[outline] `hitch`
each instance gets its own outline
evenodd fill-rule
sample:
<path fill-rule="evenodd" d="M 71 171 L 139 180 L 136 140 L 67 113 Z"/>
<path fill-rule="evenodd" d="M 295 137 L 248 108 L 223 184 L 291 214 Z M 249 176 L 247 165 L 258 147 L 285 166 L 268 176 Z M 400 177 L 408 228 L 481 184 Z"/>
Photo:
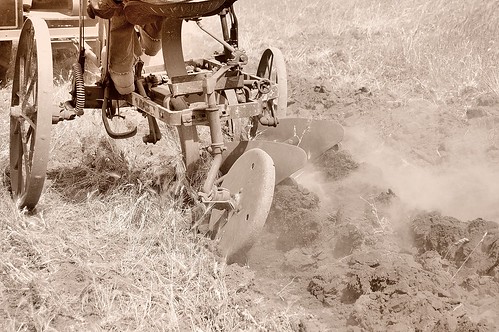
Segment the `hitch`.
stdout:
<path fill-rule="evenodd" d="M 71 101 L 67 101 L 59 105 L 60 109 L 52 112 L 52 124 L 56 124 L 62 121 L 67 120 L 74 120 L 77 116 L 81 116 L 80 112 L 76 112 L 78 111 L 72 105 Z"/>

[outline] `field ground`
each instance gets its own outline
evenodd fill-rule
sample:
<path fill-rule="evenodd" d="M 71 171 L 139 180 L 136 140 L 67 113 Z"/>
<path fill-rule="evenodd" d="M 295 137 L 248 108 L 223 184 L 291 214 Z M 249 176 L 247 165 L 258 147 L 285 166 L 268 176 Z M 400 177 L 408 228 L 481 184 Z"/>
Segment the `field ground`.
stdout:
<path fill-rule="evenodd" d="M 0 319 L 4 331 L 450 331 L 499 331 L 499 280 L 499 136 L 499 104 L 498 35 L 499 4 L 494 1 L 463 0 L 310 1 L 285 0 L 270 4 L 261 0 L 236 2 L 241 27 L 242 47 L 247 50 L 254 68 L 262 51 L 270 45 L 280 48 L 286 57 L 289 76 L 289 114 L 309 118 L 340 121 L 347 133 L 339 152 L 329 151 L 295 179 L 277 187 L 265 231 L 249 254 L 246 266 L 225 265 L 217 254 L 215 243 L 191 232 L 186 198 L 193 189 L 184 178 L 174 131 L 163 126 L 164 139 L 155 146 L 144 146 L 140 137 L 116 142 L 106 137 L 97 113 L 88 112 L 83 118 L 54 126 L 48 182 L 36 212 L 18 211 L 8 192 L 8 146 L 10 86 L 0 91 L 1 120 L 0 161 L 2 180 L 0 187 Z M 68 87 L 63 72 L 55 74 L 59 86 L 54 99 L 63 102 Z M 213 45 L 188 35 L 198 51 Z"/>

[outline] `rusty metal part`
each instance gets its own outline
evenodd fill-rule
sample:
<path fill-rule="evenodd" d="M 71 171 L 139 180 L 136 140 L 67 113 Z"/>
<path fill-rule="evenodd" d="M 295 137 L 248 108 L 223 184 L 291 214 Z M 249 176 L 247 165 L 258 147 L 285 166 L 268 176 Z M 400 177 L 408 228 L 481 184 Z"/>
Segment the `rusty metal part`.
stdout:
<path fill-rule="evenodd" d="M 47 25 L 42 19 L 34 18 L 29 18 L 24 23 L 17 50 L 12 93 L 10 120 L 10 171 L 11 187 L 14 198 L 18 200 L 19 208 L 33 209 L 39 200 L 45 180 L 50 147 L 50 141 L 53 110 L 57 107 L 53 102 L 53 75 L 52 54 L 50 36 Z"/>
<path fill-rule="evenodd" d="M 222 161 L 223 139 L 221 125 L 220 121 L 222 116 L 226 116 L 227 112 L 225 112 L 217 105 L 216 92 L 218 82 L 224 78 L 226 73 L 232 69 L 232 66 L 220 66 L 213 74 L 206 76 L 202 79 L 202 92 L 205 97 L 206 104 L 200 111 L 210 127 L 210 132 L 212 144 L 211 149 L 214 159 L 202 190 L 205 194 L 209 194 L 212 189 L 217 174 Z M 164 20 L 162 27 L 162 47 L 169 52 L 163 52 L 163 58 L 166 72 L 173 82 L 180 80 L 188 76 L 187 75 L 182 48 L 181 38 L 182 20 L 172 18 L 168 18 Z M 199 141 L 194 121 L 194 110 L 190 116 L 183 116 L 188 114 L 182 114 L 182 121 L 179 125 L 178 129 L 181 140 L 181 145 L 187 170 L 193 169 L 196 163 L 199 159 Z M 171 102 L 174 110 L 171 115 L 176 112 L 184 112 L 189 106 L 183 97 L 181 91 L 171 97 Z M 142 99 L 144 103 L 143 107 L 139 106 L 144 112 L 156 116 L 149 112 L 160 113 L 167 115 L 171 114 L 166 108 L 160 109 L 160 106 L 149 103 Z M 245 111 L 236 105 L 233 113 L 237 114 Z M 257 105 L 253 105 L 255 110 L 262 109 Z M 136 94 L 132 93 L 132 98 L 137 101 Z M 237 84 L 242 81 L 237 77 Z M 158 114 L 160 119 L 162 119 L 161 114 Z M 172 83 L 173 88 L 176 85 Z"/>
<path fill-rule="evenodd" d="M 223 162 L 220 170 L 222 174 L 226 174 L 239 157 L 247 151 L 257 148 L 266 152 L 273 160 L 275 167 L 275 184 L 279 183 L 293 174 L 305 166 L 307 162 L 307 155 L 304 150 L 296 146 L 283 143 L 256 140 L 254 141 L 235 141 L 226 143 L 227 150 L 223 154 Z"/>
<path fill-rule="evenodd" d="M 219 241 L 219 246 L 223 255 L 228 263 L 240 262 L 257 239 L 269 213 L 274 193 L 275 173 L 272 158 L 262 150 L 255 148 L 244 153 L 232 166 L 230 170 L 224 177 L 221 187 L 228 189 L 233 197 L 234 208 L 229 210 L 213 210 L 210 219 L 210 230 Z"/>
<path fill-rule="evenodd" d="M 344 134 L 344 128 L 336 121 L 304 119 L 305 118 L 285 118 L 279 120 L 279 124 L 276 128 L 271 127 L 265 128 L 257 136 L 258 140 L 272 141 L 285 143 L 298 146 L 304 150 L 307 154 L 308 158 L 313 160 L 342 141 Z"/>
<path fill-rule="evenodd" d="M 170 78 L 187 75 L 187 71 L 185 66 L 181 39 L 182 23 L 181 19 L 166 18 L 163 22 L 162 29 L 162 49 L 169 52 L 163 52 L 164 67 L 167 73 Z M 177 126 L 181 142 L 181 146 L 187 171 L 190 172 L 194 169 L 196 164 L 200 157 L 200 149 L 198 133 L 196 126 Z M 182 98 L 172 99 L 172 103 L 174 103 L 174 110 L 181 111 L 189 107 Z"/>
<path fill-rule="evenodd" d="M 287 87 L 287 74 L 285 61 L 281 51 L 273 46 L 264 51 L 259 63 L 256 75 L 261 78 L 266 79 L 278 86 L 278 93 L 277 98 L 269 98 L 267 102 L 273 116 L 275 116 L 279 119 L 286 117 L 287 113 L 287 94 L 288 96 Z"/>
<path fill-rule="evenodd" d="M 156 118 L 144 112 L 144 116 L 148 119 L 149 134 L 143 136 L 143 142 L 147 144 L 149 143 L 156 144 L 161 138 L 161 132 L 157 123 Z M 136 80 L 136 85 L 137 89 L 142 97 L 148 98 L 145 90 L 144 83 L 145 85 L 147 80 L 143 79 Z M 149 81 L 154 83 L 156 80 L 149 76 Z M 144 62 L 140 66 L 141 68 Z"/>
<path fill-rule="evenodd" d="M 52 124 L 56 124 L 60 122 L 61 121 L 70 120 L 74 120 L 77 116 L 76 110 L 73 106 L 71 101 L 67 101 L 63 103 L 61 103 L 60 108 L 59 110 L 54 110 L 52 114 Z"/>
<path fill-rule="evenodd" d="M 213 157 L 212 164 L 206 176 L 205 182 L 202 189 L 204 194 L 209 194 L 212 190 L 223 160 L 222 153 L 225 149 L 224 140 L 222 130 L 222 125 L 220 119 L 220 111 L 217 105 L 217 101 L 215 93 L 216 82 L 231 68 L 227 66 L 223 66 L 212 76 L 203 80 L 203 92 L 206 97 L 208 105 L 206 109 L 210 129 L 211 143 L 210 151 Z"/>
<path fill-rule="evenodd" d="M 205 28 L 200 19 L 196 19 L 195 21 L 198 27 L 207 34 L 211 37 L 216 41 L 223 45 L 224 47 L 232 53 L 236 52 L 236 48 L 235 48 L 226 41 L 225 38 L 220 38 L 213 33 L 209 31 L 209 30 Z"/>
<path fill-rule="evenodd" d="M 203 81 L 209 77 L 213 76 L 213 72 L 205 72 L 201 73 L 193 74 L 183 76 L 179 76 L 172 78 L 172 94 L 176 96 L 194 94 L 199 94 L 203 92 Z M 215 90 L 219 91 L 242 88 L 244 84 L 243 76 L 237 71 L 232 71 L 228 72 L 225 72 L 225 75 L 216 80 Z"/>
<path fill-rule="evenodd" d="M 181 149 L 182 151 L 187 173 L 190 174 L 195 170 L 196 164 L 200 157 L 200 147 L 199 138 L 196 126 L 183 126 L 179 124 L 176 126 L 179 136 Z M 174 111 L 181 111 L 189 107 L 183 98 L 184 97 L 177 97 L 175 98 L 171 98 L 170 103 L 172 104 Z"/>
<path fill-rule="evenodd" d="M 233 209 L 235 208 L 235 202 L 229 190 L 218 186 L 215 190 L 213 190 L 208 194 L 203 193 L 199 193 L 200 199 L 202 203 L 206 205 L 208 209 L 216 209 L 220 210 Z"/>
<path fill-rule="evenodd" d="M 269 114 L 265 114 L 264 116 L 260 116 L 258 119 L 259 123 L 265 126 L 270 127 L 275 127 L 279 124 L 279 120 L 275 117 L 274 117 Z"/>
<path fill-rule="evenodd" d="M 241 67 L 247 64 L 249 59 L 246 53 L 242 50 L 235 50 L 229 59 L 227 59 L 227 64 L 231 66 L 241 66 Z"/>
<path fill-rule="evenodd" d="M 149 115 L 146 115 L 148 121 L 149 129 L 149 134 L 143 136 L 143 142 L 147 144 L 148 143 L 156 144 L 161 138 L 161 132 L 155 118 Z"/>
<path fill-rule="evenodd" d="M 207 104 L 203 102 L 189 105 L 185 101 L 183 97 L 169 98 L 169 104 L 171 104 L 171 108 L 160 105 L 164 103 L 166 95 L 162 93 L 160 87 L 152 88 L 153 94 L 153 99 L 145 98 L 134 92 L 131 95 L 130 104 L 137 107 L 142 111 L 169 125 L 180 126 L 185 127 L 201 125 L 209 125 L 206 114 Z M 262 110 L 262 105 L 261 101 L 253 101 L 242 104 L 226 105 L 218 105 L 220 120 L 223 121 L 230 119 L 248 117 L 254 116 L 260 114 Z M 94 89 L 86 89 L 86 93 L 99 97 L 98 91 Z M 90 105 L 89 101 L 86 105 Z"/>
<path fill-rule="evenodd" d="M 257 89 L 260 94 L 267 94 L 271 92 L 271 83 L 269 79 L 262 79 L 258 81 L 255 81 L 255 84 Z"/>
<path fill-rule="evenodd" d="M 109 136 L 114 139 L 124 139 L 129 138 L 135 136 L 137 132 L 137 128 L 136 126 L 127 131 L 121 132 L 115 132 L 111 127 L 109 120 L 114 117 L 119 116 L 112 110 L 112 106 L 110 102 L 109 93 L 109 86 L 104 87 L 104 97 L 101 112 L 101 117 L 106 131 Z"/>
<path fill-rule="evenodd" d="M 206 29 L 202 24 L 200 19 L 196 19 L 196 23 L 200 29 L 222 45 L 228 54 L 227 64 L 231 66 L 245 66 L 248 62 L 248 57 L 244 51 L 237 49 L 228 42 L 226 40 L 226 36 L 220 38 L 213 33 Z"/>

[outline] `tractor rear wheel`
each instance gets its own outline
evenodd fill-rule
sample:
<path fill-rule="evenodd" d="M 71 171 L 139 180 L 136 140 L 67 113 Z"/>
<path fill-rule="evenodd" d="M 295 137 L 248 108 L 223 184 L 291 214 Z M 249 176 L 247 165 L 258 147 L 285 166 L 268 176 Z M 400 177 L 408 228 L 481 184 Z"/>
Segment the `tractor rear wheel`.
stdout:
<path fill-rule="evenodd" d="M 37 18 L 29 18 L 24 23 L 19 41 L 14 71 L 10 118 L 10 176 L 12 193 L 20 208 L 34 209 L 41 195 L 45 180 L 50 146 L 53 104 L 53 71 L 51 42 L 48 27 L 44 20 Z"/>

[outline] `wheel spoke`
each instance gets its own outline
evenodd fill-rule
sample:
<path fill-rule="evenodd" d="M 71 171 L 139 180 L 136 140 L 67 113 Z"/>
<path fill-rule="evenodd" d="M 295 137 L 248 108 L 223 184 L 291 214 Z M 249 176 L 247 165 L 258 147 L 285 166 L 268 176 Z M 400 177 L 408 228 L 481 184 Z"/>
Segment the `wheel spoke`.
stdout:
<path fill-rule="evenodd" d="M 28 139 L 30 143 L 29 145 L 30 147 L 28 155 L 29 170 L 29 174 L 31 174 L 31 169 L 33 157 L 35 149 L 36 135 L 36 131 L 32 128 L 34 127 L 30 127 L 27 134 Z"/>
<path fill-rule="evenodd" d="M 13 160 L 11 159 L 11 187 L 14 192 L 19 193 L 23 190 L 21 185 L 23 177 L 22 172 L 22 145 L 18 143 L 21 141 L 14 139 L 14 146 L 11 146 L 11 158 L 16 158 Z"/>
<path fill-rule="evenodd" d="M 31 61 L 31 57 L 27 55 L 26 54 L 23 62 L 23 82 L 25 86 L 23 90 L 24 92 L 26 88 L 26 84 L 28 81 L 30 73 Z"/>
<path fill-rule="evenodd" d="M 25 98 L 27 88 L 26 84 L 27 76 L 26 78 L 27 73 L 26 66 L 26 58 L 24 57 L 20 59 L 20 71 L 19 76 L 20 80 L 19 87 L 20 90 L 17 94 L 19 98 L 19 100 L 24 100 Z"/>
<path fill-rule="evenodd" d="M 21 153 L 23 157 L 24 161 L 25 173 L 26 175 L 30 174 L 29 169 L 30 171 L 29 164 L 30 164 L 29 160 L 29 155 L 27 145 L 28 147 L 29 136 L 31 136 L 32 129 L 31 131 L 31 125 L 26 133 L 23 122 L 25 121 L 20 121 L 20 131 L 21 141 L 20 139 L 21 147 Z"/>
<path fill-rule="evenodd" d="M 29 74 L 34 72 L 33 70 L 32 72 L 32 67 L 33 63 L 32 62 L 34 54 L 35 44 L 34 36 L 33 35 L 33 31 L 30 31 L 30 37 L 27 45 L 26 56 L 27 63 L 25 65 L 25 81 L 26 83 Z"/>
<path fill-rule="evenodd" d="M 35 128 L 32 126 L 30 126 L 27 133 L 26 134 L 26 140 L 25 138 L 26 145 L 29 140 L 30 142 L 31 135 L 32 137 L 35 133 Z M 31 140 L 31 145 L 33 145 L 34 139 Z"/>
<path fill-rule="evenodd" d="M 22 119 L 26 121 L 30 126 L 30 130 L 31 128 L 36 131 L 36 127 L 37 127 L 35 123 L 31 120 L 31 118 L 24 114 L 21 114 Z M 33 115 L 34 113 L 35 115 L 36 111 L 31 111 Z M 27 142 L 27 137 L 26 140 Z M 28 133 L 29 135 L 29 132 Z"/>
<path fill-rule="evenodd" d="M 35 73 L 32 77 L 29 84 L 27 89 L 25 92 L 25 97 L 24 95 L 22 106 L 21 104 L 21 109 L 25 109 L 28 105 L 27 104 L 30 99 L 29 97 L 34 93 L 34 89 L 36 85 L 37 79 L 37 74 Z M 35 102 L 33 105 L 29 105 L 32 106 L 36 106 L 36 104 L 35 95 L 33 95 L 33 101 L 35 101 Z"/>
<path fill-rule="evenodd" d="M 14 154 L 16 158 L 15 161 L 12 166 L 13 166 L 14 170 L 19 170 L 20 162 L 22 162 L 22 157 L 21 159 L 22 151 L 22 145 L 18 144 L 21 141 L 18 139 L 14 139 L 15 144 L 16 143 L 14 148 L 13 150 L 19 153 Z M 17 127 L 18 131 L 14 130 L 14 135 L 18 137 L 15 138 L 19 138 L 21 135 L 21 134 L 19 130 L 19 122 L 17 122 Z"/>
<path fill-rule="evenodd" d="M 272 55 L 269 60 L 268 73 L 268 79 L 272 80 L 272 76 L 273 62 L 274 59 L 273 55 Z"/>

